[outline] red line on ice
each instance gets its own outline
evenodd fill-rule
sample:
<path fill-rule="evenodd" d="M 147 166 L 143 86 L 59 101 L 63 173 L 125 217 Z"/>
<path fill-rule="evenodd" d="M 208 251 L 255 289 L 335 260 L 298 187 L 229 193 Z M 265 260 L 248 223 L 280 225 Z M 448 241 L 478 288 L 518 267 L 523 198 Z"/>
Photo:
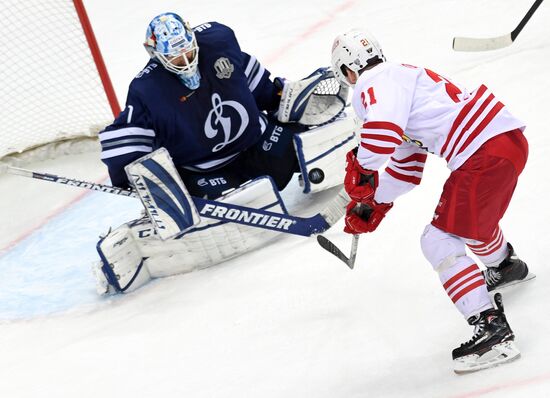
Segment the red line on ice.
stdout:
<path fill-rule="evenodd" d="M 348 0 L 337 7 L 328 13 L 329 17 L 320 20 L 307 27 L 304 32 L 290 40 L 280 47 L 268 55 L 265 61 L 265 64 L 268 65 L 278 59 L 289 49 L 296 46 L 300 41 L 299 39 L 305 39 L 309 37 L 326 25 L 330 23 L 333 19 L 335 14 L 345 10 L 349 8 L 353 7 L 358 0 Z"/>
<path fill-rule="evenodd" d="M 538 376 L 522 380 L 519 380 L 501 384 L 488 387 L 466 393 L 459 395 L 454 396 L 451 398 L 473 398 L 478 397 L 501 390 L 507 391 L 518 388 L 523 386 L 536 384 L 550 381 L 550 373 L 546 373 Z M 526 396 L 529 395 L 527 391 Z"/>
<path fill-rule="evenodd" d="M 13 248 L 22 241 L 34 233 L 41 228 L 51 220 L 55 217 L 60 214 L 79 201 L 84 197 L 92 191 L 85 190 L 77 196 L 59 208 L 47 215 L 38 223 L 23 233 L 5 246 L 0 249 L 0 258 L 7 254 L 9 250 Z M 99 182 L 106 180 L 107 176 L 105 176 L 95 182 Z"/>

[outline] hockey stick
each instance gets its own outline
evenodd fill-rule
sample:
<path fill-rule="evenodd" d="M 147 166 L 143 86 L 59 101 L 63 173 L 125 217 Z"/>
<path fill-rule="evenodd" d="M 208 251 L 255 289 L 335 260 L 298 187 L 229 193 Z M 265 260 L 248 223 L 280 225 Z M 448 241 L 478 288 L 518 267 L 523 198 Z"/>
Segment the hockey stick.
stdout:
<path fill-rule="evenodd" d="M 453 40 L 453 49 L 456 51 L 486 51 L 499 49 L 511 45 L 543 1 L 544 0 L 536 0 L 515 29 L 510 33 L 500 36 L 492 38 L 478 38 L 456 37 Z"/>
<path fill-rule="evenodd" d="M 332 242 L 328 239 L 322 235 L 317 235 L 317 241 L 320 246 L 335 256 L 342 261 L 351 269 L 353 269 L 356 257 L 359 237 L 359 234 L 354 234 L 352 239 L 352 243 L 349 258 Z"/>
<path fill-rule="evenodd" d="M 351 248 L 349 257 L 346 256 L 335 244 L 325 237 L 321 235 L 317 235 L 317 240 L 320 246 L 332 254 L 345 263 L 351 269 L 353 269 L 356 257 L 357 251 L 358 246 L 359 234 L 354 234 L 353 236 Z M 360 204 L 355 207 L 353 211 L 360 215 L 360 216 L 366 220 L 369 219 L 372 213 L 372 208 L 364 204 Z"/>
<path fill-rule="evenodd" d="M 201 216 L 226 222 L 231 222 L 263 229 L 303 236 L 310 236 L 324 231 L 331 227 L 337 220 L 329 214 L 325 215 L 321 212 L 311 217 L 299 217 L 228 203 L 191 196 L 191 197 Z M 57 176 L 52 174 L 44 173 L 8 166 L 8 173 L 41 180 L 118 195 L 137 198 L 137 193 L 133 190 L 120 188 L 108 185 Z M 343 200 L 338 194 L 334 201 Z M 327 206 L 327 213 L 331 211 Z M 335 203 L 336 208 L 339 203 Z"/>

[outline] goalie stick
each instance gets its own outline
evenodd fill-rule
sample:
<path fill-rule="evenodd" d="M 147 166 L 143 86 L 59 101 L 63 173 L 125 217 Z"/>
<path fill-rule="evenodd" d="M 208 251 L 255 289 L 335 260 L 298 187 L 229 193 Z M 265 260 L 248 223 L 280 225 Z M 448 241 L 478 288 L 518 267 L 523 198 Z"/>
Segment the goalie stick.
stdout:
<path fill-rule="evenodd" d="M 487 51 L 499 49 L 511 45 L 543 1 L 544 0 L 536 0 L 515 29 L 509 33 L 501 36 L 490 38 L 479 38 L 457 37 L 453 38 L 453 49 L 456 51 L 468 51 L 472 52 L 477 51 Z"/>
<path fill-rule="evenodd" d="M 303 236 L 309 236 L 323 232 L 332 226 L 336 221 L 324 216 L 322 212 L 310 217 L 298 217 L 286 214 L 271 212 L 263 209 L 259 209 L 191 196 L 191 197 L 201 216 L 226 222 L 231 222 L 268 230 Z M 124 189 L 108 185 L 57 176 L 52 174 L 36 172 L 8 165 L 8 173 L 41 180 L 123 196 L 138 198 L 137 193 L 131 189 Z"/>

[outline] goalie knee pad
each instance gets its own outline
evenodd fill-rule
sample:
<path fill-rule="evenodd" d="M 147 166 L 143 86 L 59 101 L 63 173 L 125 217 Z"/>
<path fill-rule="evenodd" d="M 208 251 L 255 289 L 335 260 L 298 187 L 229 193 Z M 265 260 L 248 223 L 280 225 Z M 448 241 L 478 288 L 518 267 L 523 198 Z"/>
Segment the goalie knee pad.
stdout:
<path fill-rule="evenodd" d="M 431 224 L 429 224 L 425 229 L 421 237 L 421 246 L 424 256 L 431 264 L 436 271 L 441 272 L 455 263 L 457 258 L 462 257 L 466 255 L 465 244 L 458 238 L 450 234 L 445 232 Z"/>

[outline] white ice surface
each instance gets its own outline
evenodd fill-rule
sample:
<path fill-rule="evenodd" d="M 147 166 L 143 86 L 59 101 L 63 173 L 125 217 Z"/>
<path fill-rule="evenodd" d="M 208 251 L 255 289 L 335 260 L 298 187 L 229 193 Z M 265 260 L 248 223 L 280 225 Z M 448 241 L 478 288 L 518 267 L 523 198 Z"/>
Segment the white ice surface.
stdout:
<path fill-rule="evenodd" d="M 0 279 L 0 397 L 297 397 L 550 397 L 549 333 L 550 327 L 547 255 L 548 251 L 550 211 L 545 201 L 550 191 L 547 167 L 549 152 L 547 117 L 550 106 L 550 5 L 544 3 L 512 46 L 499 51 L 482 53 L 458 53 L 451 50 L 453 36 L 491 37 L 508 32 L 515 27 L 532 2 L 455 0 L 317 1 L 214 1 L 199 2 L 126 0 L 85 2 L 120 101 L 124 101 L 128 83 L 147 61 L 141 44 L 148 19 L 160 12 L 174 9 L 194 24 L 215 19 L 234 27 L 243 49 L 255 55 L 274 74 L 298 79 L 321 65 L 328 65 L 333 37 L 353 26 L 366 26 L 376 34 L 390 60 L 428 67 L 472 88 L 485 82 L 506 105 L 527 123 L 530 158 L 502 226 L 507 237 L 538 278 L 504 294 L 504 305 L 523 357 L 514 363 L 466 376 L 453 375 L 450 350 L 469 338 L 472 332 L 443 291 L 437 277 L 422 256 L 418 238 L 432 214 L 448 171 L 441 160 L 430 157 L 421 186 L 399 201 L 375 234 L 361 237 L 356 268 L 352 271 L 319 248 L 315 240 L 288 236 L 267 247 L 203 271 L 158 280 L 129 295 L 106 299 L 96 297 L 90 270 L 98 235 L 138 214 L 140 205 L 135 200 L 102 194 L 84 194 L 72 188 L 10 176 L 1 176 Z M 99 181 L 106 173 L 96 156 L 78 156 L 32 165 L 34 169 Z M 326 235 L 344 249 L 351 243 L 340 222 Z"/>

